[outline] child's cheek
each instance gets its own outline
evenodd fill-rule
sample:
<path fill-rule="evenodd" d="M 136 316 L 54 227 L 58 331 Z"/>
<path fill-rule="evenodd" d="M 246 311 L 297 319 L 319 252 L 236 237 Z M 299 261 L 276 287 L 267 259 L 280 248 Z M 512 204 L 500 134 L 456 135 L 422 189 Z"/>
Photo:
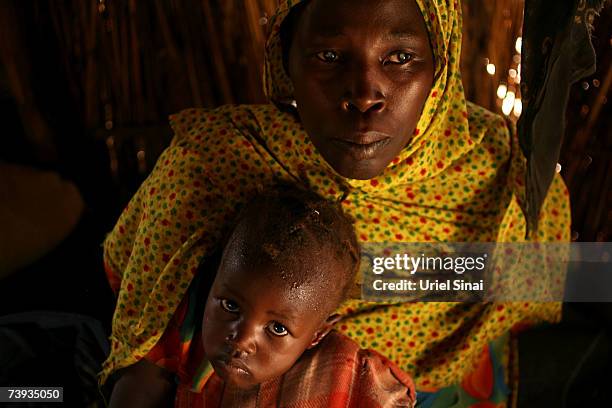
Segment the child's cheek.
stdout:
<path fill-rule="evenodd" d="M 224 340 L 226 335 L 223 329 L 223 325 L 214 319 L 210 319 L 203 322 L 207 325 L 202 327 L 202 334 L 203 346 L 207 357 L 212 358 L 216 356 L 224 347 Z"/>
<path fill-rule="evenodd" d="M 265 353 L 262 353 L 263 349 L 259 351 L 258 362 L 262 370 L 260 374 L 262 381 L 267 381 L 271 379 L 279 377 L 286 373 L 290 369 L 301 354 L 299 349 L 294 350 L 286 345 L 280 344 L 276 344 L 269 348 L 266 348 Z"/>

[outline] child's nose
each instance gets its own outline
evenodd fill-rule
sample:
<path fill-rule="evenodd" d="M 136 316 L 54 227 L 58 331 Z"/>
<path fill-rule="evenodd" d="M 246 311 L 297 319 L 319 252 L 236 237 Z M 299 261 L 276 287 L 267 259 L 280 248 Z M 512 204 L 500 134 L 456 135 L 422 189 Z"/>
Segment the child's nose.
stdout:
<path fill-rule="evenodd" d="M 240 358 L 246 355 L 253 353 L 256 349 L 256 327 L 245 322 L 241 322 L 234 326 L 228 335 L 226 339 L 232 347 L 232 357 Z"/>

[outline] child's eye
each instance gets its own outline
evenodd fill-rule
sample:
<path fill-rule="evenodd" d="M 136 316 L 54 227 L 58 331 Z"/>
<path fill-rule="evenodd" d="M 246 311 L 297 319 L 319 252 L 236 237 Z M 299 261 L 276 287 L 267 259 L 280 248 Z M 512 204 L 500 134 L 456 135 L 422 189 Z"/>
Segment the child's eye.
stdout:
<path fill-rule="evenodd" d="M 330 63 L 337 62 L 339 58 L 339 54 L 334 51 L 328 50 L 324 51 L 323 51 L 316 54 L 316 57 L 320 60 L 326 63 Z"/>
<path fill-rule="evenodd" d="M 277 322 L 273 322 L 268 326 L 268 330 L 273 334 L 277 336 L 284 336 L 288 334 L 289 333 L 285 326 Z"/>
<path fill-rule="evenodd" d="M 411 61 L 413 57 L 410 53 L 402 51 L 396 51 L 389 55 L 390 56 L 386 59 L 385 64 L 389 63 L 394 64 L 403 65 Z"/>
<path fill-rule="evenodd" d="M 221 305 L 224 310 L 231 313 L 235 313 L 239 311 L 239 307 L 237 303 L 231 300 L 227 299 L 221 299 Z"/>

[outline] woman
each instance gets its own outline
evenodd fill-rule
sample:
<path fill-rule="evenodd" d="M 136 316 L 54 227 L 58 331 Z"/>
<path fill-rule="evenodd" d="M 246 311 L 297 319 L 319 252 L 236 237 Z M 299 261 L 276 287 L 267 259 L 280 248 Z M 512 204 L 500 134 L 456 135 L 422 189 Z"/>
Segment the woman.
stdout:
<path fill-rule="evenodd" d="M 171 117 L 175 138 L 119 219 L 105 243 L 105 264 L 119 293 L 112 334 L 112 352 L 105 365 L 101 381 L 117 369 L 138 366 L 162 336 L 200 264 L 218 247 L 220 239 L 237 210 L 259 187 L 281 179 L 300 184 L 328 198 L 342 200 L 345 210 L 356 218 L 357 235 L 362 242 L 402 242 L 521 241 L 525 238 L 524 195 L 524 161 L 513 133 L 500 117 L 465 101 L 459 70 L 461 35 L 460 5 L 455 1 L 401 0 L 313 0 L 302 2 L 284 0 L 277 11 L 266 49 L 265 88 L 272 104 L 256 106 L 225 106 L 212 111 L 189 109 Z M 561 309 L 559 304 L 489 304 L 415 303 L 379 305 L 352 299 L 339 310 L 345 316 L 339 328 L 363 347 L 374 348 L 415 376 L 420 404 L 424 406 L 468 406 L 476 403 L 505 404 L 511 379 L 510 330 L 520 324 L 558 320 Z M 562 180 L 556 176 L 545 202 L 536 241 L 567 240 L 569 233 L 569 204 Z"/>

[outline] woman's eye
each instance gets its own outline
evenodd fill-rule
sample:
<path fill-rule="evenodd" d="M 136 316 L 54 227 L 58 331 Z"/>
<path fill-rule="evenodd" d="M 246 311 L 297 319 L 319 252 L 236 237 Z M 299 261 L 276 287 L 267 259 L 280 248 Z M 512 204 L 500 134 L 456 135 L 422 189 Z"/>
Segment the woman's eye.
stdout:
<path fill-rule="evenodd" d="M 239 307 L 236 302 L 233 301 L 228 299 L 222 299 L 220 303 L 221 303 L 222 308 L 226 311 L 231 313 L 235 313 L 239 311 Z"/>
<path fill-rule="evenodd" d="M 333 51 L 327 50 L 328 51 L 323 51 L 316 54 L 316 57 L 320 60 L 327 63 L 332 63 L 338 61 L 339 57 L 337 53 Z"/>
<path fill-rule="evenodd" d="M 389 63 L 402 65 L 407 63 L 411 61 L 412 60 L 412 56 L 411 54 L 406 52 L 399 51 L 393 53 L 387 58 L 387 62 Z"/>
<path fill-rule="evenodd" d="M 269 331 L 273 334 L 277 336 L 284 336 L 288 334 L 289 333 L 285 326 L 277 322 L 272 322 L 268 327 Z"/>

